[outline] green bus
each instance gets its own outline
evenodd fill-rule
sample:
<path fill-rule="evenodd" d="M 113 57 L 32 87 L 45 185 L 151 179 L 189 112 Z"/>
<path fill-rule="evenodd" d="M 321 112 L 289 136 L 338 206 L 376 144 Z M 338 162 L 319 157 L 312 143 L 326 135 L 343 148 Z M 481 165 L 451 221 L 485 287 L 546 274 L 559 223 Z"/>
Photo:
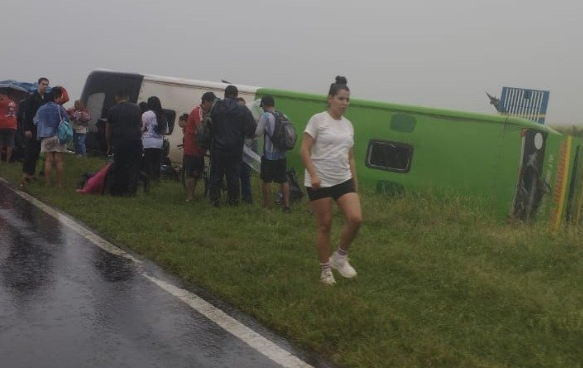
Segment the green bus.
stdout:
<path fill-rule="evenodd" d="M 389 194 L 428 189 L 478 197 L 484 201 L 492 214 L 502 219 L 514 219 L 530 222 L 537 218 L 548 222 L 550 228 L 556 231 L 565 223 L 581 223 L 583 202 L 581 148 L 583 140 L 563 135 L 548 127 L 528 120 L 512 117 L 464 112 L 363 100 L 353 98 L 345 116 L 353 122 L 355 133 L 355 154 L 359 184 L 379 192 Z M 159 97 L 169 117 L 192 111 L 205 91 L 212 91 L 221 97 L 227 84 L 215 82 L 98 70 L 90 74 L 85 85 L 82 97 L 95 121 L 103 117 L 113 102 L 113 93 L 121 88 L 132 92 L 131 102 L 145 101 L 151 94 Z M 260 114 L 259 101 L 263 95 L 273 95 L 277 109 L 286 113 L 295 126 L 300 138 L 307 122 L 312 115 L 326 109 L 326 96 L 298 92 L 237 85 L 248 106 L 257 118 Z M 168 138 L 171 144 L 170 159 L 180 161 L 182 154 L 174 148 L 182 141 L 182 132 L 177 128 Z M 288 164 L 303 173 L 298 144 L 288 155 Z"/>

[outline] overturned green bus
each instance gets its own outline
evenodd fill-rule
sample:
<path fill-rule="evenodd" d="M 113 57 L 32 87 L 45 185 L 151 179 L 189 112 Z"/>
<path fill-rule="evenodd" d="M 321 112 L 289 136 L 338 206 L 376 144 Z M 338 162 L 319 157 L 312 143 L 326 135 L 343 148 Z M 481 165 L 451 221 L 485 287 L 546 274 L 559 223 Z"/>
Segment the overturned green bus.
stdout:
<path fill-rule="evenodd" d="M 346 115 L 352 121 L 355 131 L 355 156 L 360 184 L 390 194 L 427 188 L 458 193 L 482 198 L 492 213 L 500 218 L 513 218 L 529 222 L 536 218 L 546 219 L 553 230 L 557 230 L 564 224 L 570 222 L 581 223 L 583 199 L 581 173 L 581 140 L 563 135 L 548 127 L 518 118 L 394 104 L 353 98 Z M 124 89 L 131 92 L 131 101 L 140 102 L 155 94 L 160 98 L 168 116 L 172 118 L 184 112 L 189 112 L 198 104 L 203 93 L 210 90 L 221 97 L 227 84 L 196 80 L 98 70 L 89 75 L 82 96 L 93 118 L 90 128 L 97 135 L 96 122 L 104 118 L 107 110 L 112 105 L 115 92 Z M 312 115 L 326 109 L 326 96 L 289 91 L 237 85 L 241 94 L 248 102 L 248 107 L 258 116 L 260 98 L 265 95 L 274 95 L 277 108 L 288 115 L 300 134 Z M 176 128 L 169 137 L 171 149 L 170 159 L 180 162 L 182 154 L 176 148 L 182 140 L 182 132 Z M 289 164 L 302 173 L 298 144 L 288 157 Z"/>

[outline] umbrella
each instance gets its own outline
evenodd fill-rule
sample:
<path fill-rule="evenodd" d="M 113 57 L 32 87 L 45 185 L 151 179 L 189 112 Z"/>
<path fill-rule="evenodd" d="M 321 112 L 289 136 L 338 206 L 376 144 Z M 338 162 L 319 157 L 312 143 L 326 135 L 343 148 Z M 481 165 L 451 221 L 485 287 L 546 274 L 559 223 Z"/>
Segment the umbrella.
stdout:
<path fill-rule="evenodd" d="M 32 93 L 36 91 L 37 89 L 37 84 L 34 83 L 20 82 L 13 80 L 2 80 L 4 81 L 0 81 L 0 89 L 11 89 L 20 92 L 28 93 Z"/>

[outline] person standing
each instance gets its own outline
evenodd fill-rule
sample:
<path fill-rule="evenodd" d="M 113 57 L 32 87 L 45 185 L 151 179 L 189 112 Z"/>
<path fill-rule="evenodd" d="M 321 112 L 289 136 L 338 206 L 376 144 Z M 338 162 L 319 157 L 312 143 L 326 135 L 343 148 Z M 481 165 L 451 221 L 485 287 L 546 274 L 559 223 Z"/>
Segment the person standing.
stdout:
<path fill-rule="evenodd" d="M 25 106 L 25 110 L 23 118 L 24 127 L 23 127 L 25 138 L 25 149 L 22 172 L 24 173 L 21 181 L 21 186 L 28 183 L 35 178 L 35 174 L 36 166 L 40 151 L 40 141 L 37 140 L 37 128 L 33 120 L 39 108 L 46 103 L 45 94 L 50 81 L 46 78 L 42 77 L 38 79 L 38 84 L 37 91 L 32 94 L 26 99 Z"/>
<path fill-rule="evenodd" d="M 86 156 L 86 147 L 85 143 L 86 141 L 87 127 L 90 120 L 90 116 L 81 100 L 76 100 L 73 108 L 66 111 L 72 124 L 74 132 L 73 138 L 75 154 L 80 157 Z"/>
<path fill-rule="evenodd" d="M 17 127 L 16 110 L 16 105 L 14 101 L 10 99 L 7 93 L 3 91 L 0 91 L 0 152 L 4 147 L 6 152 L 5 158 L 7 163 L 10 163 L 12 152 L 14 146 Z"/>
<path fill-rule="evenodd" d="M 144 170 L 150 179 L 156 181 L 160 181 L 160 173 L 162 158 L 163 135 L 166 128 L 162 126 L 161 121 L 165 118 L 159 98 L 154 96 L 148 98 L 147 103 L 148 110 L 142 115 L 142 144 L 144 149 L 143 166 Z"/>
<path fill-rule="evenodd" d="M 251 168 L 243 159 L 241 163 L 240 172 L 241 196 L 243 202 L 248 204 L 252 204 L 253 200 L 251 184 Z M 246 148 L 256 153 L 257 149 L 257 144 L 255 138 L 246 138 L 244 141 L 244 151 L 246 146 Z M 244 98 L 238 96 L 237 102 L 241 105 L 246 107 L 246 102 Z"/>
<path fill-rule="evenodd" d="M 216 102 L 214 107 L 210 113 L 212 122 L 212 143 L 210 149 L 211 162 L 210 185 L 210 200 L 213 205 L 218 206 L 219 202 L 221 185 L 224 177 L 226 177 L 227 187 L 228 205 L 238 205 L 240 191 L 239 187 L 240 171 L 245 136 L 250 138 L 254 136 L 257 124 L 254 119 L 250 110 L 237 102 L 238 90 L 235 85 L 227 85 L 224 94 L 224 100 Z"/>
<path fill-rule="evenodd" d="M 129 102 L 129 95 L 127 91 L 119 91 L 116 96 L 116 100 L 117 104 L 108 109 L 105 135 L 108 149 L 108 153 L 113 152 L 114 163 L 113 168 L 113 173 L 115 180 L 111 192 L 112 195 L 119 196 L 135 195 L 137 191 L 137 184 L 142 152 L 142 146 L 141 131 L 142 123 L 140 109 L 137 104 Z"/>
<path fill-rule="evenodd" d="M 178 119 L 178 123 L 179 127 L 182 129 L 183 136 L 185 132 L 185 130 L 186 125 L 189 115 L 188 113 L 184 113 L 180 115 Z"/>
<path fill-rule="evenodd" d="M 272 201 L 270 188 L 272 183 L 275 182 L 280 184 L 283 197 L 283 212 L 290 212 L 290 187 L 287 179 L 286 170 L 287 161 L 286 158 L 286 151 L 282 151 L 275 147 L 271 138 L 275 130 L 276 122 L 276 114 L 282 114 L 275 109 L 275 102 L 272 96 L 267 95 L 262 97 L 260 106 L 264 111 L 259 120 L 256 132 L 256 136 L 263 134 L 264 138 L 263 154 L 261 158 L 261 170 L 260 175 L 262 182 L 262 189 L 265 208 L 269 208 Z"/>
<path fill-rule="evenodd" d="M 46 103 L 38 109 L 33 121 L 37 128 L 37 138 L 41 143 L 41 151 L 44 155 L 44 170 L 45 186 L 50 186 L 53 165 L 56 169 L 57 185 L 62 188 L 63 184 L 64 166 L 62 153 L 66 151 L 66 144 L 60 142 L 57 136 L 57 132 L 60 121 L 67 116 L 66 110 L 59 104 L 54 101 L 61 96 L 60 90 L 55 90 L 45 95 L 45 99 Z"/>
<path fill-rule="evenodd" d="M 350 94 L 346 78 L 338 76 L 330 87 L 327 98 L 328 109 L 311 117 L 305 129 L 300 152 L 305 169 L 305 185 L 309 198 L 312 203 L 317 225 L 317 251 L 321 269 L 320 282 L 326 285 L 334 285 L 335 281 L 331 268 L 336 269 L 344 278 L 353 278 L 358 274 L 350 264 L 347 255 L 349 249 L 359 230 L 362 220 L 360 200 L 357 193 L 358 187 L 353 149 L 354 141 L 354 130 L 351 122 L 343 116 L 349 106 Z M 332 205 L 335 201 L 346 219 L 337 249 L 330 257 L 332 217 Z"/>
<path fill-rule="evenodd" d="M 204 169 L 204 157 L 206 150 L 199 147 L 196 141 L 196 132 L 206 114 L 208 113 L 217 97 L 213 92 L 208 91 L 203 94 L 201 99 L 201 103 L 192 110 L 188 117 L 184 131 L 184 147 L 183 168 L 185 176 L 185 182 L 187 194 L 186 201 L 189 202 L 193 200 L 194 195 L 197 182 L 202 176 Z"/>

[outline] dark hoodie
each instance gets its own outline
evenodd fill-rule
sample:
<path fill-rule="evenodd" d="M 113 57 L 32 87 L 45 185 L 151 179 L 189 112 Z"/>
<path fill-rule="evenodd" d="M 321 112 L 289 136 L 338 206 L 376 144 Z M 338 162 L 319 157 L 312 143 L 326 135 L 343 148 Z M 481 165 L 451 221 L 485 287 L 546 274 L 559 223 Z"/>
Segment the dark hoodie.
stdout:
<path fill-rule="evenodd" d="M 41 96 L 39 92 L 37 91 L 30 95 L 29 95 L 26 101 L 25 106 L 26 109 L 24 113 L 24 131 L 31 131 L 33 135 L 33 139 L 36 139 L 37 132 L 37 128 L 33 121 L 33 119 L 37 112 L 40 107 L 46 103 L 47 103 L 46 94 Z"/>
<path fill-rule="evenodd" d="M 253 138 L 257 124 L 252 115 L 251 111 L 245 106 L 241 105 L 234 98 L 226 98 L 216 103 L 211 113 L 213 143 L 211 147 L 211 155 L 230 156 L 242 157 L 244 142 L 245 137 Z"/>

